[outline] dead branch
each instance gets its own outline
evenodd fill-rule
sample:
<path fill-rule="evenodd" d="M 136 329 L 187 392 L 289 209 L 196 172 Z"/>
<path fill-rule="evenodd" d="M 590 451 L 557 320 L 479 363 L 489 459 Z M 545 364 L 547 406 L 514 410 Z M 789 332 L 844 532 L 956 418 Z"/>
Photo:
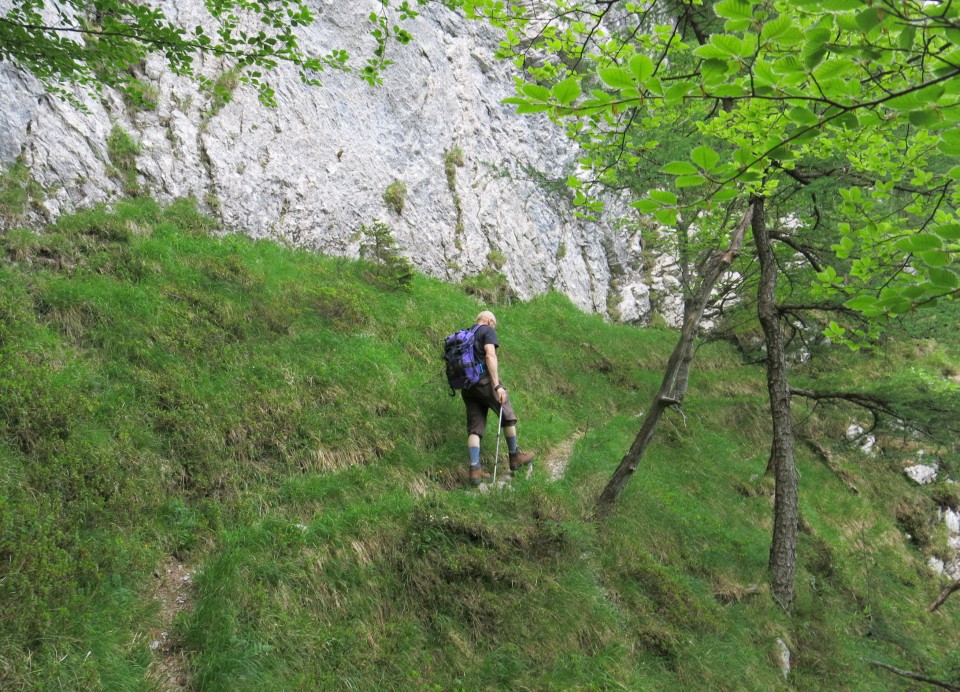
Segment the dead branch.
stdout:
<path fill-rule="evenodd" d="M 960 589 L 960 580 L 957 580 L 943 589 L 933 603 L 927 609 L 928 612 L 934 612 L 940 608 L 940 607 L 947 599 L 951 594 Z"/>
<path fill-rule="evenodd" d="M 897 668 L 891 665 L 883 663 L 878 661 L 870 660 L 869 663 L 873 665 L 884 669 L 903 677 L 913 680 L 925 683 L 956 692 L 960 692 L 960 687 L 951 684 L 946 682 L 930 678 L 920 674 Z"/>
<path fill-rule="evenodd" d="M 804 440 L 818 455 L 830 471 L 839 479 L 845 483 L 848 489 L 855 494 L 859 494 L 859 491 L 852 481 L 849 473 L 838 467 L 830 451 L 817 441 L 810 438 L 804 438 Z"/>

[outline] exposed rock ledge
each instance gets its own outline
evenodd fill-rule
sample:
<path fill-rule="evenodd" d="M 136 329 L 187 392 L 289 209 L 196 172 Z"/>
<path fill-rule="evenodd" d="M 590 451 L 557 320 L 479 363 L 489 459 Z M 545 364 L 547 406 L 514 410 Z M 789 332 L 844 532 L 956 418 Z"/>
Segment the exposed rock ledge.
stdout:
<path fill-rule="evenodd" d="M 513 93 L 511 67 L 492 58 L 498 35 L 483 24 L 466 21 L 441 8 L 430 5 L 409 27 L 415 41 L 407 47 L 391 46 L 394 61 L 381 88 L 371 88 L 353 76 L 330 72 L 322 74 L 324 88 L 307 88 L 290 69 L 273 79 L 279 106 L 272 110 L 260 105 L 252 88 L 237 86 L 233 100 L 217 111 L 210 96 L 190 81 L 171 74 L 160 59 L 150 59 L 137 77 L 158 94 L 156 109 L 130 107 L 117 92 L 106 92 L 100 100 L 86 99 L 89 115 L 43 92 L 31 79 L 0 63 L 0 164 L 7 166 L 20 157 L 50 196 L 35 212 L 34 222 L 121 195 L 118 172 L 110 166 L 106 141 L 115 124 L 127 131 L 143 148 L 135 163 L 139 184 L 161 200 L 193 194 L 229 227 L 257 237 L 270 237 L 333 254 L 355 256 L 359 248 L 357 230 L 377 219 L 388 222 L 404 252 L 422 272 L 452 280 L 504 260 L 501 271 L 524 300 L 551 289 L 565 293 L 581 309 L 609 314 L 624 322 L 644 322 L 650 313 L 649 291 L 664 290 L 663 281 L 644 279 L 639 233 L 576 218 L 562 183 L 574 165 L 576 153 L 561 131 L 545 119 L 517 115 L 500 101 Z M 370 53 L 365 19 L 378 2 L 319 0 L 317 21 L 303 41 L 321 53 L 335 46 L 357 55 Z M 188 24 L 202 20 L 200 0 L 161 2 L 170 17 Z M 408 189 L 401 215 L 388 208 L 382 196 L 393 180 L 402 180 Z M 454 193 L 445 174 L 445 152 L 455 147 L 463 151 L 465 164 L 456 168 Z M 212 59 L 202 62 L 201 71 L 213 79 L 226 72 L 228 65 Z"/>

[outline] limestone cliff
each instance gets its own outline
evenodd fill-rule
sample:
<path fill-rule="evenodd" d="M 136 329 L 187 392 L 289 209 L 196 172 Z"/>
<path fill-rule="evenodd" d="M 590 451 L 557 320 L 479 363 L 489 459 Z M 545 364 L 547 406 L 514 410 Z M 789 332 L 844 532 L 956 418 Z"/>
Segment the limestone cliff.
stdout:
<path fill-rule="evenodd" d="M 33 221 L 118 197 L 133 185 L 161 199 L 193 195 L 228 227 L 254 236 L 275 238 L 333 254 L 356 256 L 360 226 L 378 220 L 388 223 L 403 252 L 423 272 L 450 280 L 497 265 L 522 299 L 553 289 L 568 295 L 580 308 L 613 315 L 624 321 L 645 321 L 650 310 L 649 289 L 643 277 L 639 236 L 604 222 L 588 223 L 576 217 L 562 181 L 572 172 L 576 154 L 561 130 L 542 117 L 519 116 L 500 102 L 512 93 L 512 68 L 492 57 L 498 36 L 482 23 L 469 22 L 440 7 L 430 7 L 406 26 L 415 37 L 409 46 L 392 46 L 384 85 L 373 89 L 355 76 L 334 72 L 322 73 L 323 88 L 304 86 L 292 70 L 281 69 L 273 79 L 278 107 L 261 106 L 253 89 L 238 84 L 227 63 L 210 58 L 199 69 L 233 95 L 228 104 L 193 81 L 170 73 L 161 58 L 151 58 L 135 74 L 146 95 L 133 101 L 111 90 L 96 99 L 82 95 L 88 114 L 42 91 L 32 78 L 0 64 L 0 164 L 7 167 L 20 158 L 47 196 L 35 208 Z M 322 53 L 336 46 L 360 55 L 371 48 L 365 21 L 376 1 L 317 0 L 318 21 L 304 32 L 304 43 Z M 125 131 L 141 148 L 126 175 L 110 157 L 108 138 Z M 186 25 L 204 22 L 201 0 L 161 2 L 169 17 Z M 397 180 L 406 187 L 401 211 L 385 202 L 385 191 Z"/>

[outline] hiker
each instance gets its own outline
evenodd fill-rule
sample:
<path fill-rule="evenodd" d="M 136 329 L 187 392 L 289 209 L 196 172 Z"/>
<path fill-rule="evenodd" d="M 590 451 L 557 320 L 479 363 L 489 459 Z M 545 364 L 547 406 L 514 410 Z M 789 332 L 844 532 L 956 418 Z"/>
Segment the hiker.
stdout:
<path fill-rule="evenodd" d="M 505 437 L 509 453 L 509 466 L 512 474 L 530 465 L 535 455 L 520 450 L 517 443 L 516 417 L 509 400 L 509 395 L 500 378 L 497 353 L 499 343 L 495 329 L 497 321 L 491 311 L 481 311 L 477 317 L 474 349 L 477 362 L 484 364 L 485 369 L 477 384 L 460 392 L 465 403 L 468 435 L 467 443 L 469 459 L 469 472 L 471 484 L 478 486 L 488 481 L 490 475 L 482 470 L 480 463 L 480 449 L 481 439 L 485 431 L 488 410 L 494 410 L 499 419 L 502 406 L 502 431 Z"/>

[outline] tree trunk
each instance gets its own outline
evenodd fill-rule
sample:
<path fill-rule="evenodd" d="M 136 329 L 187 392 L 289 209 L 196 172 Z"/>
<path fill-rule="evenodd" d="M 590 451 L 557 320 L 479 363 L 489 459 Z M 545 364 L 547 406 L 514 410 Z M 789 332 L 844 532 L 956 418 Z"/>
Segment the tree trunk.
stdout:
<path fill-rule="evenodd" d="M 688 353 L 699 326 L 700 319 L 716 282 L 738 254 L 747 228 L 754 211 L 749 207 L 731 236 L 727 250 L 712 257 L 705 263 L 701 271 L 701 283 L 689 311 L 685 311 L 685 318 L 680 337 L 668 361 L 662 382 L 645 417 L 644 422 L 633 443 L 598 499 L 596 508 L 598 516 L 604 516 L 611 511 L 616 500 L 634 473 L 648 445 L 665 410 L 678 402 L 672 395 L 683 360 Z"/>
<path fill-rule="evenodd" d="M 763 198 L 754 198 L 752 228 L 757 250 L 761 273 L 758 291 L 758 313 L 767 349 L 767 378 L 772 424 L 771 461 L 775 476 L 774 524 L 769 563 L 772 591 L 776 600 L 785 608 L 791 605 L 794 595 L 798 517 L 798 483 L 796 469 L 790 393 L 787 377 L 787 368 L 783 333 L 775 300 L 778 270 L 766 225 Z"/>
<path fill-rule="evenodd" d="M 692 362 L 694 358 L 694 342 L 699 332 L 699 318 L 687 344 L 678 366 L 670 397 L 677 401 L 682 402 L 688 390 L 690 373 Z M 695 298 L 684 299 L 684 324 L 686 324 L 690 315 L 695 311 Z"/>

